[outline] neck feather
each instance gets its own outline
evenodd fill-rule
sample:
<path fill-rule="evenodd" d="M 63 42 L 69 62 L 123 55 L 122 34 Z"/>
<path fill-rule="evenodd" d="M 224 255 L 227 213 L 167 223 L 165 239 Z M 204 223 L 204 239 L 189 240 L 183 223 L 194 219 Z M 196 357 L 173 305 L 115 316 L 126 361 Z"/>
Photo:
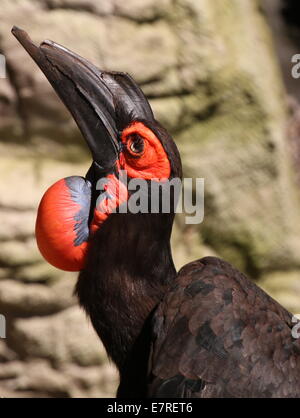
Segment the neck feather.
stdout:
<path fill-rule="evenodd" d="M 76 288 L 80 303 L 89 315 L 95 329 L 102 341 L 109 355 L 116 364 L 121 374 L 128 368 L 128 363 L 133 355 L 137 364 L 139 355 L 138 351 L 139 341 L 152 312 L 165 293 L 168 285 L 176 275 L 170 248 L 170 237 L 173 220 L 173 215 L 153 214 L 128 214 L 112 214 L 95 235 L 90 247 L 86 268 L 80 273 Z"/>

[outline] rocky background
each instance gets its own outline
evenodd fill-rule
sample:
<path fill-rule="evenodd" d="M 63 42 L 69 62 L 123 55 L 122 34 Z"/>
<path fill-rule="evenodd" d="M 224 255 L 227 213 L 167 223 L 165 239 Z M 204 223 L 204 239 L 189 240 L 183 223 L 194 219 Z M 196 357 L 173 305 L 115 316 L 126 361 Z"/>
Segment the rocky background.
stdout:
<path fill-rule="evenodd" d="M 293 312 L 300 313 L 300 244 L 299 153 L 300 115 L 296 98 L 287 97 L 299 94 L 300 86 L 290 75 L 292 53 L 296 53 L 295 30 L 289 31 L 294 23 L 283 20 L 278 10 L 284 5 L 279 1 L 231 0 L 9 0 L 0 0 L 0 52 L 6 56 L 7 77 L 0 80 L 0 311 L 7 318 L 6 339 L 0 339 L 0 396 L 98 397 L 115 395 L 117 376 L 94 332 L 72 295 L 76 275 L 59 271 L 45 263 L 37 251 L 34 236 L 34 225 L 37 206 L 44 191 L 56 180 L 69 175 L 84 175 L 89 165 L 89 156 L 77 128 L 44 77 L 11 34 L 10 29 L 15 24 L 27 30 L 36 42 L 50 38 L 74 50 L 103 68 L 130 72 L 140 84 L 150 99 L 157 117 L 173 134 L 183 157 L 185 177 L 205 177 L 205 216 L 203 224 L 195 226 L 185 225 L 183 217 L 178 215 L 173 236 L 174 257 L 178 267 L 188 261 L 205 255 L 216 254 L 233 263 Z M 285 8 L 296 2 L 284 0 Z"/>

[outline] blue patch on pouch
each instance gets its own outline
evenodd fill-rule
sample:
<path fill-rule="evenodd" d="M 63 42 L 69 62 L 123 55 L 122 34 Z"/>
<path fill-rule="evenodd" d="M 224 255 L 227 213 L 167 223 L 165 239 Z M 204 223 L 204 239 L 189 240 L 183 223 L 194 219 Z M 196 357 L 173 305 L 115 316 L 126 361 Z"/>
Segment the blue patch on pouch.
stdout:
<path fill-rule="evenodd" d="M 77 176 L 69 176 L 65 180 L 70 191 L 72 201 L 80 205 L 80 209 L 74 217 L 75 223 L 74 229 L 76 234 L 76 237 L 74 241 L 74 245 L 78 246 L 87 241 L 89 236 L 89 225 L 88 225 L 90 209 L 91 201 L 91 183 L 83 177 Z"/>

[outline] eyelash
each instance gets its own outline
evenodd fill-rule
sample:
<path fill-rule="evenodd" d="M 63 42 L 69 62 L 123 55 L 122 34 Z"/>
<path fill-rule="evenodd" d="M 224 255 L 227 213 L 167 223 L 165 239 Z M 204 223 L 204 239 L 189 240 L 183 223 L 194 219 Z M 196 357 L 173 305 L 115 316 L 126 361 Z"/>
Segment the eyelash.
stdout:
<path fill-rule="evenodd" d="M 145 146 L 145 142 L 143 137 L 137 134 L 134 134 L 130 136 L 127 141 L 127 149 L 130 154 L 134 157 L 140 157 L 144 152 Z M 134 148 L 136 145 L 137 149 L 135 150 Z"/>

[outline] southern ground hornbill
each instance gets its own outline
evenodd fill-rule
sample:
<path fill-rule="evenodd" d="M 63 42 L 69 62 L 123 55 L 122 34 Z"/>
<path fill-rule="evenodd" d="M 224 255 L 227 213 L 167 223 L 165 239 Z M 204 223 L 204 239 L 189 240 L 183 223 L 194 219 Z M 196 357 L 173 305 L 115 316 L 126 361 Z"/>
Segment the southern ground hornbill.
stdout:
<path fill-rule="evenodd" d="M 206 257 L 186 265 L 177 274 L 173 262 L 170 247 L 170 238 L 174 215 L 174 206 L 170 213 L 117 213 L 130 194 L 124 182 L 119 180 L 120 172 L 126 171 L 129 178 L 137 178 L 164 183 L 162 179 L 181 177 L 181 165 L 179 153 L 173 140 L 154 118 L 149 103 L 133 79 L 124 73 L 102 71 L 84 59 L 56 43 L 45 41 L 38 47 L 34 45 L 26 33 L 15 27 L 12 32 L 44 73 L 76 121 L 92 153 L 93 162 L 85 178 L 75 176 L 60 180 L 47 190 L 39 206 L 36 227 L 37 242 L 41 252 L 48 261 L 61 269 L 80 271 L 76 289 L 80 303 L 88 314 L 110 357 L 118 367 L 120 375 L 119 397 L 294 397 L 300 396 L 300 341 L 292 336 L 293 323 L 291 314 L 228 263 L 213 257 Z M 99 179 L 107 179 L 106 186 L 101 192 L 95 188 Z"/>

